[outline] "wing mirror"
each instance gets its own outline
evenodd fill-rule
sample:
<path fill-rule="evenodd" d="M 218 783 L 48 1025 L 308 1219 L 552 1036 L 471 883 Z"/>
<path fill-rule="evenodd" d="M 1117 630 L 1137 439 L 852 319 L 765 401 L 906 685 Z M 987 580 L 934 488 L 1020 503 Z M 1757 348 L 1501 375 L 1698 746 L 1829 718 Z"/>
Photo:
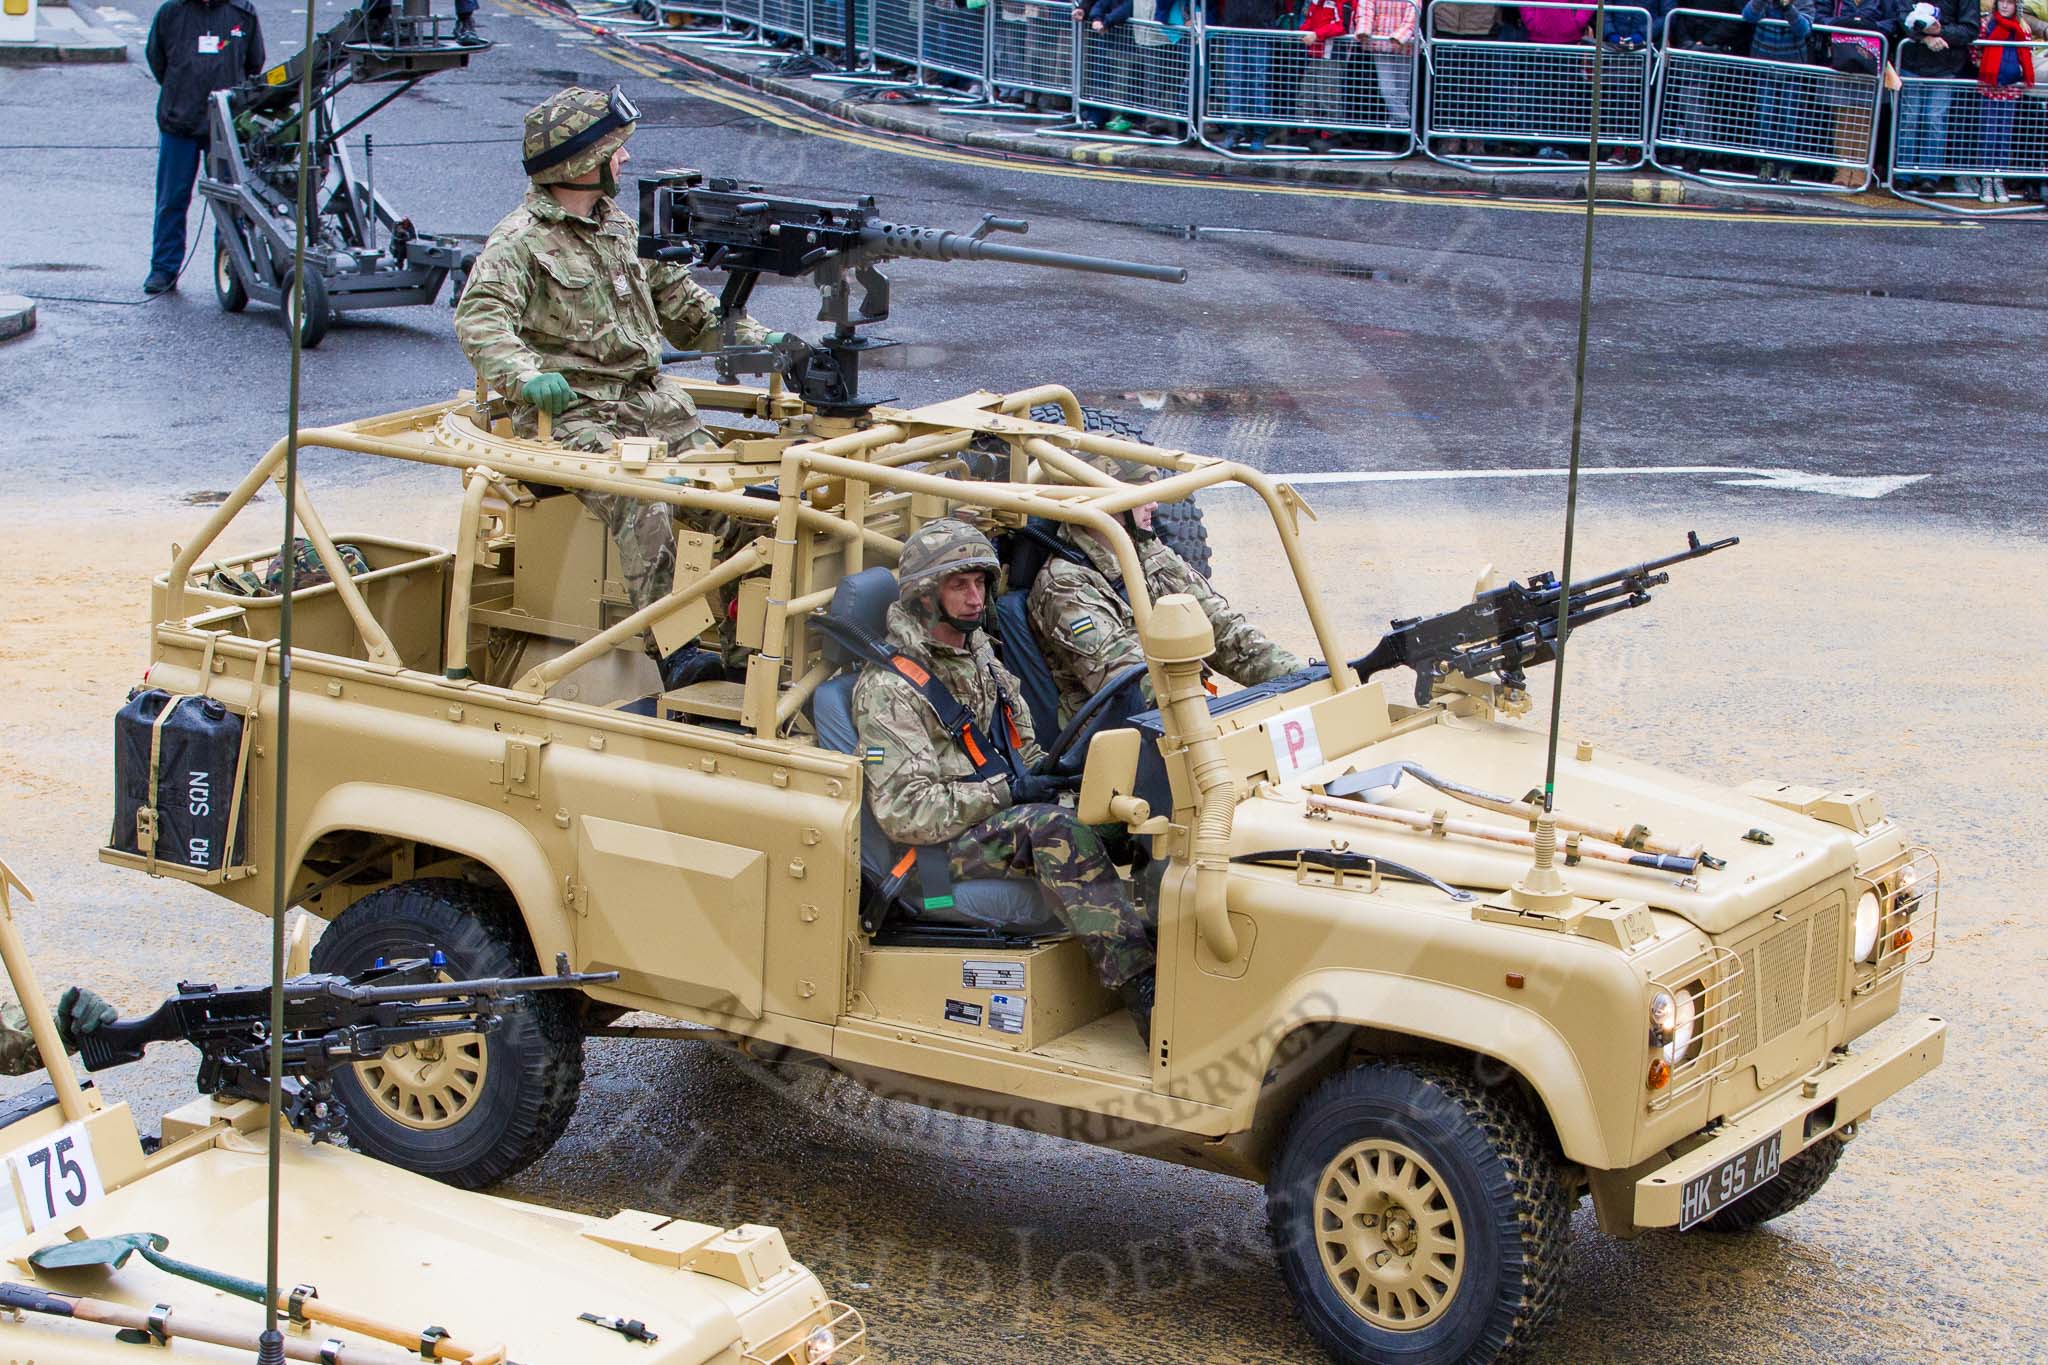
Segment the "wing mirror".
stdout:
<path fill-rule="evenodd" d="M 1090 739 L 1076 811 L 1081 822 L 1090 825 L 1119 824 L 1145 834 L 1164 832 L 1168 823 L 1163 816 L 1154 821 L 1148 802 L 1133 795 L 1143 736 L 1134 728 L 1100 730 Z"/>

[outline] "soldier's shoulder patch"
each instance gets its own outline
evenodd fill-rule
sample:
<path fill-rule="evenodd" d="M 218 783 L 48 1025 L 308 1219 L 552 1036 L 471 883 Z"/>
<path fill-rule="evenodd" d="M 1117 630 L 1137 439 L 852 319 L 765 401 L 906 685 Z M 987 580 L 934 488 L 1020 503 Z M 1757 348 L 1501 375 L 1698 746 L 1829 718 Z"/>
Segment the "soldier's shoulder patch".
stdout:
<path fill-rule="evenodd" d="M 882 746 L 866 746 L 863 752 L 862 759 L 864 764 L 872 766 L 882 764 L 886 753 Z"/>
<path fill-rule="evenodd" d="M 1069 622 L 1068 627 L 1071 633 L 1076 637 L 1081 637 L 1092 633 L 1097 629 L 1097 625 L 1092 615 L 1082 614 Z"/>

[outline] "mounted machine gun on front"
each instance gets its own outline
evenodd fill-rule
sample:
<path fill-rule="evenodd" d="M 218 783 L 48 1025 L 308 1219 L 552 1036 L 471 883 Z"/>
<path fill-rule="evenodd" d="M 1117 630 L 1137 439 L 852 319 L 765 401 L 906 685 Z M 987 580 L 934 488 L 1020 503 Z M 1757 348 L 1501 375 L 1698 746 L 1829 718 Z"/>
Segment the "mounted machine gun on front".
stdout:
<path fill-rule="evenodd" d="M 677 171 L 640 179 L 640 256 L 728 272 L 720 300 L 725 323 L 724 347 L 715 352 L 669 353 L 669 361 L 713 358 L 721 381 L 731 385 L 739 374 L 778 374 L 804 400 L 826 416 L 860 416 L 881 400 L 862 399 L 858 389 L 860 355 L 894 343 L 858 331 L 889 316 L 890 282 L 878 266 L 892 259 L 989 260 L 1176 283 L 1187 279 L 1183 268 L 1021 247 L 989 239 L 994 232 L 1025 233 L 1027 222 L 988 215 L 969 233 L 890 223 L 879 218 L 871 195 L 850 204 L 776 197 L 756 186 L 690 171 Z M 762 274 L 811 278 L 822 295 L 818 320 L 833 325 L 830 335 L 815 345 L 791 336 L 775 346 L 735 346 L 733 330 Z M 852 300 L 852 284 L 862 288 L 857 307 Z"/>
<path fill-rule="evenodd" d="M 306 301 L 301 326 L 304 346 L 316 346 L 339 312 L 433 303 L 451 272 L 459 285 L 477 255 L 474 243 L 422 233 L 374 193 L 373 141 L 365 134 L 363 173 L 359 176 L 343 138 L 386 105 L 434 73 L 463 66 L 490 44 L 453 38 L 454 19 L 429 15 L 426 0 L 401 0 L 401 10 L 374 1 L 349 11 L 306 49 L 248 82 L 211 96 L 209 148 L 199 186 L 215 216 L 214 284 L 222 309 L 239 313 L 250 300 L 285 307 L 292 290 L 294 224 L 298 211 L 298 165 L 300 137 L 313 138 L 314 188 L 307 231 Z M 351 85 L 390 86 L 363 111 L 341 122 L 334 103 Z M 313 96 L 302 103 L 301 83 L 310 65 Z"/>

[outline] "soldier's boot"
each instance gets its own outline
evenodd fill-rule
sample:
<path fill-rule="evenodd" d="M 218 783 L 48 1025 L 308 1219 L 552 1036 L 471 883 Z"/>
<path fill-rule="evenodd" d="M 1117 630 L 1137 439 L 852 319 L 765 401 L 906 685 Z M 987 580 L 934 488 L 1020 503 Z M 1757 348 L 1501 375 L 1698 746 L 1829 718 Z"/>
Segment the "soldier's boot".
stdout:
<path fill-rule="evenodd" d="M 1155 1002 L 1156 972 L 1148 971 L 1142 975 L 1126 981 L 1118 990 L 1144 1043 L 1150 1046 L 1150 1024 Z"/>

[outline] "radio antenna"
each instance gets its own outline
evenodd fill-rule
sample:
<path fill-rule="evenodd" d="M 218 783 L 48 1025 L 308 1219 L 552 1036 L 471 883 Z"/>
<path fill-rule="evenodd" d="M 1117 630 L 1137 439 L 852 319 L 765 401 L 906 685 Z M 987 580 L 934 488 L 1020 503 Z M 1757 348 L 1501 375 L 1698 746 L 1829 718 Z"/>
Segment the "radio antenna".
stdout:
<path fill-rule="evenodd" d="M 1569 905 L 1573 897 L 1556 868 L 1555 789 L 1569 628 L 1570 594 L 1581 461 L 1600 141 L 1606 0 L 1598 0 L 1595 5 L 1581 270 L 1564 530 L 1554 650 L 1553 686 L 1540 816 L 1536 822 L 1535 862 L 1511 893 L 1523 909 L 1560 911 Z"/>

